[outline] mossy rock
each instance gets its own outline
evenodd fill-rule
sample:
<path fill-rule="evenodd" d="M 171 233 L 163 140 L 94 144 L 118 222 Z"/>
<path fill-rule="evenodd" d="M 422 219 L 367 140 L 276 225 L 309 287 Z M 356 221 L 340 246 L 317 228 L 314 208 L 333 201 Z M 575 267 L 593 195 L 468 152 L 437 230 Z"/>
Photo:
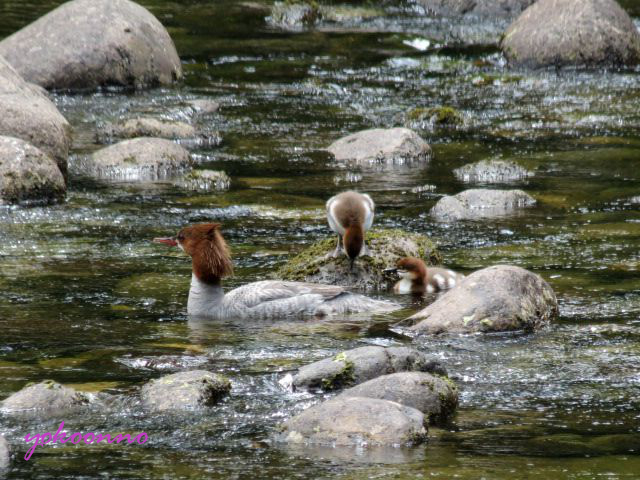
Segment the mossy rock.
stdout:
<path fill-rule="evenodd" d="M 453 107 L 447 106 L 439 106 L 428 108 L 419 107 L 411 110 L 406 114 L 406 125 L 411 128 L 419 128 L 424 126 L 437 127 L 456 127 L 464 125 L 464 119 L 461 113 Z"/>
<path fill-rule="evenodd" d="M 291 259 L 274 273 L 274 278 L 296 281 L 304 281 L 344 286 L 366 290 L 383 290 L 391 288 L 397 279 L 393 275 L 385 273 L 384 270 L 394 267 L 399 258 L 410 256 L 422 258 L 429 265 L 441 264 L 441 257 L 433 241 L 424 235 L 411 233 L 396 229 L 382 229 L 368 232 L 365 239 L 371 255 L 358 257 L 350 270 L 350 260 L 344 254 L 336 258 L 327 255 L 334 251 L 338 237 L 331 237 L 315 243 Z"/>

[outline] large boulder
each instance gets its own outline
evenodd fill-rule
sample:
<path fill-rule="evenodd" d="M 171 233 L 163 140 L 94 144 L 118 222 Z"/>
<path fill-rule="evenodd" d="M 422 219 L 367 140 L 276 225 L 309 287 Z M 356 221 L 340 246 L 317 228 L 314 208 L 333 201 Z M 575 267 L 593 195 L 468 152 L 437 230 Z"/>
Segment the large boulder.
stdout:
<path fill-rule="evenodd" d="M 370 446 L 379 445 L 396 446 L 420 443 L 426 439 L 427 435 L 423 414 L 416 409 L 386 400 L 357 397 L 346 397 L 333 399 L 307 409 L 300 414 L 288 420 L 281 425 L 278 440 L 293 444 L 315 444 L 339 446 Z"/>
<path fill-rule="evenodd" d="M 214 404 L 231 390 L 231 385 L 228 379 L 220 375 L 203 370 L 193 370 L 168 375 L 151 381 L 142 387 L 141 396 L 144 405 L 147 409 L 155 411 L 190 410 L 203 408 Z"/>
<path fill-rule="evenodd" d="M 458 404 L 458 391 L 456 386 L 449 378 L 434 375 L 424 372 L 401 372 L 381 376 L 348 389 L 335 398 L 356 397 L 376 398 L 391 401 L 414 408 L 422 412 L 429 420 L 433 424 L 445 422 L 454 412 Z"/>
<path fill-rule="evenodd" d="M 50 155 L 57 163 L 62 173 L 66 175 L 68 154 L 71 141 L 71 128 L 67 121 L 61 114 L 51 100 L 37 87 L 27 82 L 0 56 L 0 134 L 25 140 Z"/>
<path fill-rule="evenodd" d="M 640 34 L 628 14 L 613 0 L 538 0 L 510 25 L 506 31 L 501 42 L 501 47 L 510 64 L 534 68 L 571 66 L 588 67 L 615 67 L 625 65 L 636 65 L 640 60 Z"/>
<path fill-rule="evenodd" d="M 0 42 L 0 54 L 28 81 L 49 89 L 79 89 L 93 88 L 104 85 L 115 85 L 139 87 L 173 83 L 182 77 L 181 63 L 169 34 L 159 21 L 145 8 L 128 0 L 71 0 Z"/>
<path fill-rule="evenodd" d="M 428 13 L 445 16 L 451 16 L 472 15 L 484 17 L 514 17 L 518 15 L 537 0 L 417 0 L 417 3 L 424 7 Z"/>
<path fill-rule="evenodd" d="M 445 196 L 439 200 L 430 212 L 435 219 L 441 221 L 476 220 L 486 218 L 492 218 L 511 214 L 521 208 L 535 205 L 535 199 L 525 192 L 520 190 L 469 189 L 453 196 Z"/>
<path fill-rule="evenodd" d="M 64 178 L 57 164 L 50 156 L 23 140 L 11 137 L 0 136 L 0 204 L 28 203 L 48 203 L 64 198 L 66 187 Z"/>
<path fill-rule="evenodd" d="M 4 436 L 0 435 L 0 470 L 8 468 L 10 461 L 10 454 L 9 445 Z"/>
<path fill-rule="evenodd" d="M 84 405 L 88 403 L 89 399 L 86 395 L 77 391 L 50 380 L 46 380 L 36 384 L 29 385 L 0 402 L 0 411 L 7 413 L 17 413 L 29 411 L 37 411 L 45 415 L 75 407 Z"/>
<path fill-rule="evenodd" d="M 412 348 L 406 347 L 395 347 L 365 346 L 342 352 L 331 358 L 321 360 L 302 367 L 293 376 L 287 375 L 280 383 L 286 386 L 290 386 L 294 389 L 325 390 L 335 390 L 359 384 L 380 376 L 398 372 L 412 371 L 429 372 L 444 376 L 448 375 L 446 369 L 439 361 L 429 358 L 422 353 Z"/>
<path fill-rule="evenodd" d="M 340 162 L 351 163 L 359 165 L 409 165 L 417 163 L 426 164 L 431 156 L 431 147 L 417 133 L 410 129 L 398 127 L 399 128 L 364 130 L 344 137 L 334 142 L 328 147 L 328 151 Z"/>
<path fill-rule="evenodd" d="M 478 183 L 487 184 L 516 182 L 527 178 L 534 175 L 533 173 L 513 161 L 495 160 L 484 160 L 474 163 L 468 164 L 454 170 L 453 172 L 457 179 L 466 183 Z"/>
<path fill-rule="evenodd" d="M 150 181 L 163 180 L 177 175 L 191 169 L 192 161 L 190 154 L 187 150 L 171 141 L 163 139 L 142 137 L 137 139 L 126 140 L 93 153 L 89 158 L 79 162 L 76 168 L 79 173 L 85 174 L 101 180 L 122 181 Z"/>
<path fill-rule="evenodd" d="M 479 270 L 466 277 L 463 281 L 425 308 L 407 320 L 420 322 L 411 327 L 412 331 L 425 334 L 487 332 L 500 332 L 521 330 L 534 331 L 547 326 L 558 314 L 558 304 L 554 292 L 547 282 L 538 275 L 519 267 L 514 266 L 498 265 Z"/>
<path fill-rule="evenodd" d="M 402 231 L 402 230 L 372 230 L 366 233 L 365 242 L 369 249 L 369 255 L 357 257 L 352 269 L 347 255 L 341 255 L 334 258 L 331 254 L 335 249 L 337 236 L 333 236 L 312 245 L 286 262 L 273 276 L 278 279 L 319 283 L 352 287 L 367 290 L 388 290 L 397 281 L 397 277 L 385 271 L 385 269 L 395 268 L 397 260 L 407 256 L 422 258 L 429 265 L 437 265 L 442 263 L 440 255 L 437 251 L 434 243 L 426 236 Z"/>

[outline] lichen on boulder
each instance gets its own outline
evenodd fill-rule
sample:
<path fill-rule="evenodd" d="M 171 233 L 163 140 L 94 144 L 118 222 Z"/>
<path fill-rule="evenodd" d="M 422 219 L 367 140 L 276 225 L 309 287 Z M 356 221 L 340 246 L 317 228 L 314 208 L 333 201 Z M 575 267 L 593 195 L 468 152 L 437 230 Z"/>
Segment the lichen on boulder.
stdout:
<path fill-rule="evenodd" d="M 441 258 L 433 241 L 421 234 L 411 233 L 396 229 L 380 229 L 367 232 L 365 240 L 371 255 L 357 257 L 352 270 L 348 258 L 345 254 L 335 258 L 328 254 L 334 251 L 337 237 L 333 236 L 315 243 L 292 258 L 272 275 L 277 279 L 312 282 L 344 286 L 366 290 L 387 290 L 398 280 L 394 275 L 384 272 L 385 269 L 393 268 L 399 258 L 410 256 L 421 258 L 429 265 L 441 264 Z"/>

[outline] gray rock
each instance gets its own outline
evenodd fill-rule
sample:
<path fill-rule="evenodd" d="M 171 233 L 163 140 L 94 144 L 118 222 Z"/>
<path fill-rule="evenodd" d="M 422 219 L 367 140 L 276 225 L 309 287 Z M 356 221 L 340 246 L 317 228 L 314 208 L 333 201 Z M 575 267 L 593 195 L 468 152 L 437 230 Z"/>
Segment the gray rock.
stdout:
<path fill-rule="evenodd" d="M 214 404 L 231 390 L 231 385 L 228 379 L 220 375 L 203 370 L 192 370 L 168 375 L 149 382 L 142 387 L 141 396 L 144 406 L 148 409 L 155 411 L 180 410 L 190 410 L 203 408 Z"/>
<path fill-rule="evenodd" d="M 368 380 L 387 374 L 405 371 L 418 371 L 435 373 L 441 375 L 447 376 L 446 368 L 438 361 L 427 357 L 422 353 L 412 348 L 402 347 L 365 346 L 342 352 L 334 357 L 318 361 L 302 367 L 291 377 L 283 379 L 282 383 L 286 385 L 290 384 L 294 389 L 329 390 L 335 390 L 359 384 Z"/>
<path fill-rule="evenodd" d="M 344 446 L 406 445 L 419 443 L 426 440 L 427 433 L 423 414 L 418 410 L 386 400 L 356 397 L 334 398 L 312 407 L 282 424 L 277 440 L 293 444 L 314 444 Z"/>
<path fill-rule="evenodd" d="M 116 85 L 140 87 L 174 83 L 182 77 L 181 63 L 169 34 L 159 21 L 145 8 L 128 0 L 71 0 L 0 42 L 0 53 L 26 80 L 50 89 L 94 88 L 103 85 Z"/>
<path fill-rule="evenodd" d="M 640 34 L 628 14 L 613 0 L 538 0 L 510 25 L 506 31 L 501 42 L 501 47 L 510 64 L 534 68 L 571 66 L 586 67 L 615 67 L 625 65 L 634 65 L 640 62 Z"/>
<path fill-rule="evenodd" d="M 537 0 L 417 0 L 417 3 L 421 5 L 431 14 L 446 16 L 450 16 L 473 15 L 483 17 L 514 17 L 518 15 Z"/>
<path fill-rule="evenodd" d="M 535 331 L 548 325 L 558 314 L 558 306 L 556 297 L 551 287 L 538 275 L 519 267 L 514 266 L 498 265 L 479 270 L 468 276 L 453 289 L 447 292 L 433 303 L 409 318 L 410 321 L 420 321 L 411 327 L 412 331 L 425 334 L 487 332 L 499 332 L 520 330 Z"/>
<path fill-rule="evenodd" d="M 71 127 L 48 97 L 41 92 L 39 88 L 27 82 L 0 56 L 0 134 L 25 140 L 50 155 L 57 163 L 62 173 L 66 175 L 68 154 L 71 141 Z"/>
<path fill-rule="evenodd" d="M 494 160 L 481 160 L 483 161 L 465 165 L 453 171 L 454 175 L 461 181 L 467 183 L 482 183 L 486 184 L 503 183 L 510 183 L 522 180 L 534 175 L 534 174 L 523 167 L 512 161 Z"/>
<path fill-rule="evenodd" d="M 152 137 L 169 139 L 192 138 L 196 136 L 196 131 L 194 127 L 184 122 L 166 120 L 146 117 L 130 119 L 118 123 L 105 125 L 104 135 L 109 138 L 114 137 L 128 139 L 140 137 Z"/>
<path fill-rule="evenodd" d="M 57 164 L 50 156 L 23 140 L 11 137 L 0 136 L 0 204 L 28 203 L 48 203 L 65 198 L 66 187 L 64 178 Z"/>
<path fill-rule="evenodd" d="M 194 99 L 186 102 L 196 114 L 205 115 L 217 112 L 220 108 L 220 104 L 214 101 L 206 99 Z"/>
<path fill-rule="evenodd" d="M 0 435 L 0 470 L 8 468 L 10 463 L 10 454 L 9 445 L 4 436 Z"/>
<path fill-rule="evenodd" d="M 310 2 L 294 0 L 287 0 L 282 2 L 278 1 L 273 4 L 270 16 L 266 19 L 268 23 L 279 28 L 290 30 L 297 30 L 314 25 L 320 18 L 320 11 L 316 2 Z"/>
<path fill-rule="evenodd" d="M 218 171 L 202 169 L 194 169 L 183 177 L 174 182 L 176 186 L 189 190 L 201 192 L 213 192 L 226 190 L 230 187 L 231 181 L 230 177 L 223 171 Z"/>
<path fill-rule="evenodd" d="M 521 190 L 469 189 L 453 196 L 446 196 L 440 199 L 430 212 L 433 217 L 440 221 L 473 220 L 498 217 L 511 214 L 521 208 L 535 205 L 535 199 L 528 194 Z"/>
<path fill-rule="evenodd" d="M 458 390 L 454 383 L 446 377 L 435 376 L 425 372 L 401 372 L 381 376 L 348 389 L 335 398 L 352 397 L 359 397 L 374 398 L 391 401 L 420 410 L 432 424 L 445 422 L 457 408 L 458 402 Z"/>
<path fill-rule="evenodd" d="M 336 236 L 317 242 L 286 262 L 273 276 L 273 278 L 296 281 L 304 281 L 345 286 L 366 290 L 385 290 L 391 288 L 397 280 L 396 276 L 386 273 L 384 269 L 395 268 L 397 260 L 403 257 L 410 256 L 421 258 L 429 265 L 437 265 L 443 262 L 433 242 L 426 236 L 398 230 L 374 230 L 366 233 L 365 239 L 370 255 L 357 258 L 352 269 L 346 254 L 335 258 L 329 254 L 335 250 Z"/>
<path fill-rule="evenodd" d="M 87 159 L 78 163 L 77 170 L 81 173 L 86 174 L 98 179 L 116 181 L 152 181 L 163 180 L 184 172 L 191 169 L 192 160 L 187 150 L 171 141 L 162 139 L 142 137 L 124 141 L 97 151 Z"/>
<path fill-rule="evenodd" d="M 6 413 L 17 413 L 36 410 L 40 413 L 48 414 L 87 404 L 89 400 L 85 394 L 76 391 L 51 380 L 46 380 L 36 384 L 28 385 L 19 391 L 13 394 L 0 403 L 0 410 Z"/>
<path fill-rule="evenodd" d="M 419 163 L 426 164 L 431 156 L 431 147 L 419 135 L 410 129 L 398 127 L 389 129 L 371 129 L 358 132 L 337 140 L 328 147 L 328 151 L 333 154 L 337 161 L 342 162 L 355 163 L 361 165 L 376 165 L 380 164 L 401 165 Z"/>

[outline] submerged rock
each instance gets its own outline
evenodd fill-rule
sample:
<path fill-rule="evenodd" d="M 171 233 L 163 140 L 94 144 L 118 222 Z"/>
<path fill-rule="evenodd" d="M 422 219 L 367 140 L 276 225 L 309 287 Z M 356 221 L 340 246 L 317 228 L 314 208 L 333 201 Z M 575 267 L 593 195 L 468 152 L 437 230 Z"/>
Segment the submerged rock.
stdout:
<path fill-rule="evenodd" d="M 518 15 L 537 0 L 417 0 L 417 3 L 423 6 L 429 13 L 438 15 L 449 16 L 472 15 L 487 17 L 514 17 Z"/>
<path fill-rule="evenodd" d="M 204 99 L 194 99 L 186 102 L 196 114 L 205 115 L 217 112 L 220 108 L 220 104 L 212 100 Z"/>
<path fill-rule="evenodd" d="M 230 381 L 221 375 L 202 370 L 193 370 L 168 375 L 149 382 L 142 387 L 141 396 L 144 406 L 149 409 L 155 411 L 200 409 L 214 404 L 221 398 L 230 392 L 231 386 Z"/>
<path fill-rule="evenodd" d="M 535 199 L 528 194 L 521 190 L 469 189 L 453 196 L 446 196 L 440 199 L 430 212 L 435 219 L 442 221 L 473 220 L 503 216 L 510 214 L 521 208 L 535 205 Z"/>
<path fill-rule="evenodd" d="M 385 400 L 357 397 L 333 398 L 309 409 L 281 424 L 278 440 L 291 443 L 321 444 L 339 446 L 400 445 L 416 444 L 426 440 L 427 433 L 423 414 L 416 409 Z"/>
<path fill-rule="evenodd" d="M 0 470 L 8 468 L 10 463 L 10 454 L 9 445 L 4 436 L 0 434 Z"/>
<path fill-rule="evenodd" d="M 558 313 L 557 299 L 550 285 L 538 275 L 519 267 L 514 266 L 498 265 L 479 270 L 468 276 L 453 289 L 446 293 L 424 309 L 407 319 L 420 322 L 410 328 L 416 333 L 434 334 L 445 333 L 498 332 L 519 330 L 534 331 L 544 327 L 557 317 Z"/>
<path fill-rule="evenodd" d="M 108 138 L 114 137 L 127 139 L 139 137 L 152 137 L 169 139 L 190 138 L 197 136 L 195 128 L 187 123 L 147 117 L 129 119 L 118 123 L 105 125 L 104 136 Z"/>
<path fill-rule="evenodd" d="M 494 160 L 481 160 L 483 161 L 465 165 L 453 171 L 457 179 L 466 183 L 482 183 L 487 184 L 516 182 L 527 178 L 534 175 L 534 174 L 523 167 L 512 161 Z"/>
<path fill-rule="evenodd" d="M 274 278 L 337 285 L 369 290 L 391 288 L 397 280 L 393 275 L 385 273 L 385 269 L 394 268 L 398 259 L 409 256 L 421 258 L 428 264 L 436 265 L 441 263 L 440 255 L 437 251 L 434 243 L 426 236 L 397 230 L 374 230 L 367 232 L 365 240 L 371 255 L 358 257 L 351 270 L 348 257 L 344 255 L 335 258 L 329 254 L 335 250 L 337 236 L 328 238 L 314 244 L 291 259 L 274 274 Z"/>
<path fill-rule="evenodd" d="M 342 352 L 334 357 L 318 361 L 302 367 L 298 371 L 295 375 L 285 377 L 281 383 L 285 385 L 290 385 L 295 389 L 327 390 L 335 390 L 350 386 L 356 385 L 379 376 L 397 372 L 414 371 L 429 372 L 446 376 L 447 372 L 443 365 L 437 360 L 429 358 L 422 353 L 412 348 L 406 347 L 394 347 L 366 346 Z"/>
<path fill-rule="evenodd" d="M 25 140 L 49 155 L 55 160 L 61 172 L 66 175 L 68 154 L 71 141 L 71 129 L 69 124 L 50 99 L 35 86 L 27 82 L 0 56 L 0 120 L 0 134 Z"/>
<path fill-rule="evenodd" d="M 64 178 L 56 162 L 42 151 L 21 139 L 10 137 L 0 136 L 0 204 L 27 203 L 47 203 L 64 198 L 66 187 Z"/>
<path fill-rule="evenodd" d="M 534 68 L 571 66 L 586 67 L 614 67 L 626 65 L 634 65 L 640 62 L 640 35 L 631 18 L 614 0 L 538 0 L 510 25 L 506 31 L 501 42 L 501 47 L 510 64 Z"/>
<path fill-rule="evenodd" d="M 181 63 L 172 40 L 163 25 L 145 8 L 128 0 L 71 0 L 0 42 L 0 54 L 28 81 L 42 86 L 48 89 L 93 88 L 104 85 L 118 85 L 139 87 L 173 83 L 182 77 Z"/>
<path fill-rule="evenodd" d="M 437 376 L 424 372 L 401 372 L 381 376 L 348 389 L 335 398 L 352 397 L 359 397 L 374 398 L 391 401 L 414 408 L 422 412 L 431 423 L 442 423 L 453 414 L 458 404 L 458 389 L 449 378 Z"/>
<path fill-rule="evenodd" d="M 320 18 L 320 12 L 318 4 L 314 1 L 294 0 L 286 0 L 284 1 L 276 1 L 273 5 L 270 16 L 267 18 L 267 22 L 277 27 L 292 30 L 298 30 L 315 24 Z"/>
<path fill-rule="evenodd" d="M 334 142 L 328 147 L 328 151 L 333 154 L 337 161 L 342 162 L 355 163 L 361 165 L 373 165 L 382 164 L 401 165 L 417 163 L 427 163 L 431 156 L 431 147 L 413 130 L 398 127 L 389 129 L 373 129 L 361 131 L 342 138 Z"/>
<path fill-rule="evenodd" d="M 162 180 L 176 175 L 190 169 L 192 165 L 192 160 L 188 151 L 170 140 L 142 137 L 130 140 L 126 140 L 93 153 L 86 161 L 80 163 L 78 167 L 80 172 L 101 180 L 122 181 L 149 181 Z"/>
<path fill-rule="evenodd" d="M 36 384 L 28 385 L 19 391 L 13 394 L 0 403 L 0 411 L 7 413 L 17 413 L 35 410 L 47 414 L 87 404 L 89 400 L 87 396 L 71 388 L 66 387 L 52 380 L 46 380 Z"/>
<path fill-rule="evenodd" d="M 194 191 L 205 192 L 212 192 L 226 190 L 230 187 L 231 181 L 230 177 L 223 171 L 218 171 L 202 169 L 194 169 L 183 177 L 177 180 L 175 183 L 178 187 Z"/>

